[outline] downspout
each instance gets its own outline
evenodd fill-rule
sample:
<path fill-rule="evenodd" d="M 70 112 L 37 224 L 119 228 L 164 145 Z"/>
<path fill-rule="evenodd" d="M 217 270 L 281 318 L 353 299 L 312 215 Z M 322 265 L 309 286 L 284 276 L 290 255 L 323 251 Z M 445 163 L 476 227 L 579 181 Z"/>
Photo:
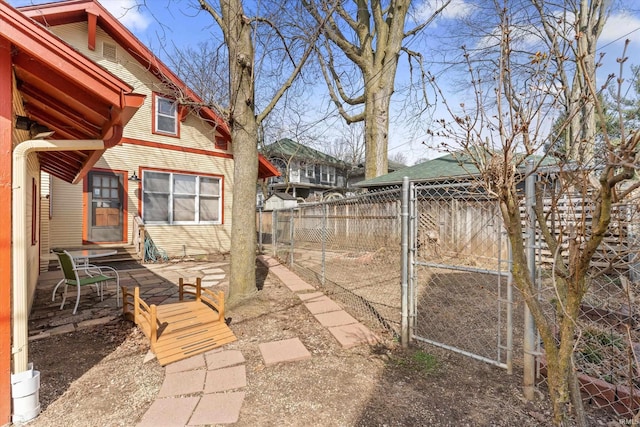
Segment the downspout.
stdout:
<path fill-rule="evenodd" d="M 28 274 L 27 263 L 28 233 L 25 222 L 26 216 L 26 192 L 29 187 L 27 173 L 27 157 L 34 152 L 52 151 L 104 150 L 104 140 L 28 140 L 17 145 L 13 152 L 12 201 L 12 214 L 13 218 L 12 227 L 13 263 L 12 290 L 12 313 L 13 329 L 12 340 L 13 372 L 17 373 L 27 370 L 28 358 L 28 318 L 29 314 L 28 299 Z"/>

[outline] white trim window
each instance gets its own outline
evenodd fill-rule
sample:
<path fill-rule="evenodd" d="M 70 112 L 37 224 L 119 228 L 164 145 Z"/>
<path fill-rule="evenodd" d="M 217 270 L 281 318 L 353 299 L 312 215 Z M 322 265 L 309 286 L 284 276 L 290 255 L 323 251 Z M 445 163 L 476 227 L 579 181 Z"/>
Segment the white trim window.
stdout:
<path fill-rule="evenodd" d="M 335 167 L 333 166 L 324 165 L 320 165 L 320 178 L 321 182 L 333 184 L 335 183 L 336 173 Z"/>
<path fill-rule="evenodd" d="M 144 223 L 179 224 L 220 224 L 222 216 L 221 205 L 221 179 L 216 177 L 166 172 L 150 171 L 144 171 L 142 180 L 143 196 L 142 214 Z"/>
<path fill-rule="evenodd" d="M 162 97 L 158 95 L 155 95 L 155 127 L 154 131 L 165 134 L 174 135 L 178 135 L 178 122 L 177 105 L 176 101 L 171 99 Z"/>
<path fill-rule="evenodd" d="M 305 166 L 305 177 L 308 178 L 314 178 L 315 176 L 315 165 L 313 164 L 307 163 Z"/>

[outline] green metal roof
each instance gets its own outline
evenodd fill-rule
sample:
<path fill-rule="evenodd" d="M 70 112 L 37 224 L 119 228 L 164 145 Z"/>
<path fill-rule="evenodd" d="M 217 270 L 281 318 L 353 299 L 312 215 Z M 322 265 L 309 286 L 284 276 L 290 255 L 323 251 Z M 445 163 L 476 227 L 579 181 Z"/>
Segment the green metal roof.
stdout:
<path fill-rule="evenodd" d="M 461 152 L 450 154 L 412 166 L 403 168 L 388 174 L 379 176 L 371 179 L 359 182 L 355 185 L 359 187 L 370 187 L 401 184 L 404 176 L 407 176 L 410 181 L 418 181 L 422 182 L 431 181 L 442 181 L 463 180 L 479 176 L 479 171 L 468 155 Z M 552 165 L 557 163 L 556 159 L 548 157 L 544 159 L 539 156 L 530 156 L 533 160 L 539 162 L 542 160 L 541 166 L 547 166 Z"/>
<path fill-rule="evenodd" d="M 288 158 L 293 158 L 301 160 L 306 160 L 321 164 L 328 164 L 341 166 L 345 166 L 346 163 L 334 157 L 311 148 L 287 138 L 285 138 L 264 147 L 263 153 L 267 156 L 279 155 Z"/>

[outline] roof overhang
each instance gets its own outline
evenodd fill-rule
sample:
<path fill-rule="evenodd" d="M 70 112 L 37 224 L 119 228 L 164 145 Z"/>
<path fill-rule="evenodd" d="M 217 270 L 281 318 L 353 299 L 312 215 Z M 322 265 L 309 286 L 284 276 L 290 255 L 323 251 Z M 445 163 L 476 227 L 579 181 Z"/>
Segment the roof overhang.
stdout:
<path fill-rule="evenodd" d="M 265 179 L 271 177 L 277 177 L 281 175 L 278 169 L 261 154 L 259 154 L 259 162 L 258 177 L 261 179 Z"/>
<path fill-rule="evenodd" d="M 133 88 L 93 62 L 24 14 L 0 0 L 0 22 L 2 29 L 0 36 L 11 44 L 12 51 L 11 60 L 18 90 L 28 119 L 32 123 L 43 126 L 55 132 L 49 139 L 79 140 L 103 140 L 105 149 L 114 146 L 121 140 L 123 128 L 144 101 L 145 95 L 133 94 Z M 78 182 L 101 156 L 103 150 L 82 150 L 39 153 L 42 170 L 68 182 Z"/>

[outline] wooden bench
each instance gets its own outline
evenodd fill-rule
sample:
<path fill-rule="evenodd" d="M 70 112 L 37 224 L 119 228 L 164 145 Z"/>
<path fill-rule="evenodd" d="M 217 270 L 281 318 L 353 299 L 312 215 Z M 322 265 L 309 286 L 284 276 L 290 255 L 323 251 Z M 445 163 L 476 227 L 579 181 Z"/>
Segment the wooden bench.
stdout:
<path fill-rule="evenodd" d="M 179 302 L 156 305 L 148 305 L 140 296 L 140 288 L 136 287 L 133 294 L 129 293 L 126 287 L 122 287 L 124 299 L 123 312 L 125 318 L 134 321 L 150 340 L 151 348 L 162 366 L 221 346 L 237 339 L 226 323 L 224 315 L 224 292 L 220 291 L 215 292 L 201 287 L 201 278 L 196 279 L 196 284 L 187 283 L 181 278 L 179 282 Z M 185 300 L 185 296 L 189 296 L 189 300 Z"/>

